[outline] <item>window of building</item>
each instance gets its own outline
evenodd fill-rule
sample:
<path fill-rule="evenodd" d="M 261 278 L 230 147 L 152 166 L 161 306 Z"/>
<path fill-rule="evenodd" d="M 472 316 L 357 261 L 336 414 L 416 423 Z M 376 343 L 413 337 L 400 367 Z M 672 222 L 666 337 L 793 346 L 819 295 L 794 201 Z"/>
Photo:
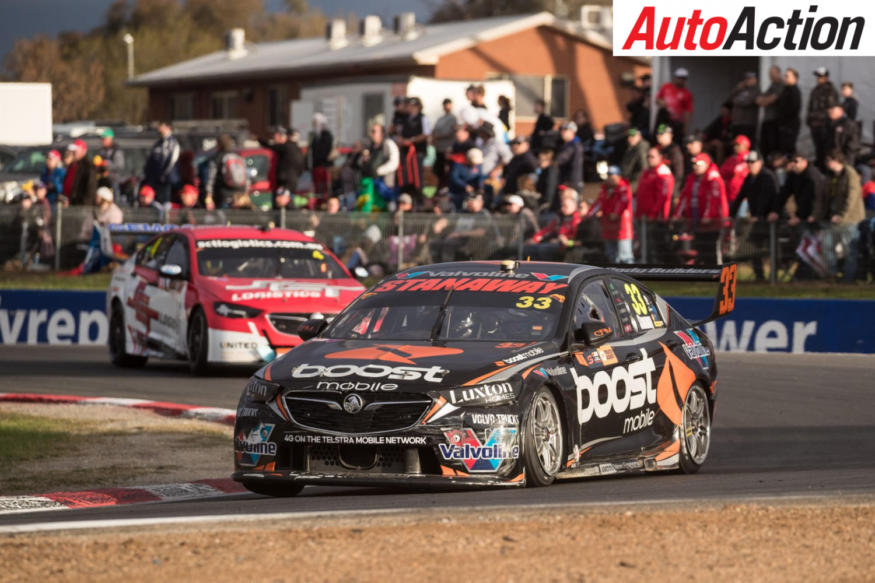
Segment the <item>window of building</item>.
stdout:
<path fill-rule="evenodd" d="M 378 123 L 382 125 L 386 124 L 385 113 L 385 93 L 366 93 L 362 96 L 363 104 L 363 115 L 362 117 L 364 124 L 362 135 L 368 136 L 372 124 Z"/>
<path fill-rule="evenodd" d="M 237 117 L 237 113 L 238 95 L 236 91 L 221 92 L 213 93 L 211 97 L 211 115 L 212 119 L 233 119 Z"/>
<path fill-rule="evenodd" d="M 177 93 L 170 96 L 170 120 L 187 120 L 194 119 L 194 93 Z"/>
<path fill-rule="evenodd" d="M 268 88 L 267 95 L 266 120 L 268 126 L 288 125 L 289 121 L 289 117 L 288 102 L 286 88 L 281 86 Z"/>
<path fill-rule="evenodd" d="M 550 93 L 545 99 L 549 105 L 549 111 L 551 116 L 555 118 L 567 118 L 569 114 L 568 109 L 568 86 L 567 79 L 563 77 L 549 77 L 545 79 L 545 85 L 549 85 Z"/>

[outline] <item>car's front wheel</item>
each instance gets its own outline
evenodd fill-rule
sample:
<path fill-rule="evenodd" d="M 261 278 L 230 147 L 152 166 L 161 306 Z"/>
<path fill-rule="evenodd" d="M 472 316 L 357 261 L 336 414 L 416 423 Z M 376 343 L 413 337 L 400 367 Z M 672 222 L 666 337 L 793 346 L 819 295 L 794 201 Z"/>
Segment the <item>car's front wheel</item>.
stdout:
<path fill-rule="evenodd" d="M 200 376 L 206 372 L 208 365 L 208 326 L 205 314 L 202 309 L 196 308 L 191 315 L 187 332 L 187 344 L 189 360 L 189 367 L 192 373 Z"/>
<path fill-rule="evenodd" d="M 127 368 L 135 368 L 144 366 L 148 360 L 146 356 L 132 355 L 126 352 L 126 328 L 123 310 L 120 304 L 116 301 L 111 308 L 108 345 L 110 354 L 111 362 L 117 366 Z"/>
<path fill-rule="evenodd" d="M 540 387 L 534 394 L 523 421 L 523 443 L 522 454 L 525 467 L 527 485 L 537 487 L 546 486 L 552 483 L 562 464 L 563 438 L 562 422 L 559 408 L 553 395 L 547 387 Z"/>
<path fill-rule="evenodd" d="M 245 488 L 254 493 L 274 497 L 293 497 L 300 493 L 305 486 L 301 484 L 291 483 L 261 482 L 257 481 L 243 481 L 242 484 Z"/>
<path fill-rule="evenodd" d="M 694 384 L 690 389 L 685 399 L 682 416 L 679 462 L 679 468 L 683 473 L 690 474 L 697 472 L 707 457 L 709 451 L 711 435 L 711 419 L 709 403 L 704 389 L 699 384 Z"/>

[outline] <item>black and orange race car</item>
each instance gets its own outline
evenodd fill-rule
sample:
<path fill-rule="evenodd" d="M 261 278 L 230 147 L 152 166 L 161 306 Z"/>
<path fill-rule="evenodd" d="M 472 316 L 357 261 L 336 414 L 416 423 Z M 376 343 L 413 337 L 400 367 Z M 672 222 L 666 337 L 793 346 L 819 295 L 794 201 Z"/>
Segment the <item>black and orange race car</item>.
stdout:
<path fill-rule="evenodd" d="M 331 322 L 311 318 L 297 329 L 306 342 L 257 372 L 248 383 L 238 405 L 235 428 L 235 478 L 257 494 L 294 496 L 305 484 L 521 486 L 544 486 L 563 478 L 664 470 L 697 471 L 709 453 L 717 374 L 713 344 L 697 326 L 731 312 L 734 306 L 736 265 L 708 268 L 631 266 L 606 268 L 556 263 L 506 261 L 449 263 L 407 269 L 387 278 L 355 300 Z M 713 281 L 720 284 L 713 312 L 692 324 L 639 281 L 652 279 Z"/>

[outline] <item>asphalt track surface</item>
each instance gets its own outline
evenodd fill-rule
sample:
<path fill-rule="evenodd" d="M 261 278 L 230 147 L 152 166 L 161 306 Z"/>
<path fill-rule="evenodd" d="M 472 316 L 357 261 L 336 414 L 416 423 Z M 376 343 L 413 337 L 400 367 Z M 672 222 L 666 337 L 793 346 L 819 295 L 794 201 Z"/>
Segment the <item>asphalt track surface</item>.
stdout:
<path fill-rule="evenodd" d="M 274 499 L 247 494 L 210 499 L 7 515 L 0 517 L 0 526 L 53 522 L 186 516 L 241 515 L 298 512 L 340 512 L 358 510 L 424 509 L 661 501 L 696 499 L 706 502 L 718 500 L 739 501 L 761 497 L 848 497 L 875 494 L 875 355 L 795 355 L 791 354 L 719 354 L 719 396 L 715 415 L 711 453 L 702 470 L 696 475 L 652 474 L 558 482 L 549 488 L 463 491 L 414 491 L 391 489 L 308 487 L 296 498 Z M 0 347 L 0 392 L 29 392 L 141 398 L 233 408 L 252 369 L 224 369 L 207 378 L 192 378 L 183 363 L 150 363 L 145 369 L 130 371 L 112 368 L 102 347 Z"/>

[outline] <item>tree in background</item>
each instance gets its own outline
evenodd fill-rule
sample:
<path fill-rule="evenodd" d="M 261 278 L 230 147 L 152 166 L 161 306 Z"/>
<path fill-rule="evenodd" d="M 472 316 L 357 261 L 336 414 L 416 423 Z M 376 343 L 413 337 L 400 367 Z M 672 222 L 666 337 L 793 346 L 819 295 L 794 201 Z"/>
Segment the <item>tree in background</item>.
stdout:
<path fill-rule="evenodd" d="M 147 98 L 145 89 L 127 87 L 127 53 L 122 39 L 126 33 L 133 34 L 135 41 L 135 71 L 142 73 L 219 50 L 223 47 L 225 31 L 235 27 L 244 27 L 248 41 L 256 42 L 321 35 L 326 20 L 320 11 L 311 9 L 305 0 L 286 0 L 287 12 L 266 13 L 262 0 L 137 0 L 131 2 L 117 0 L 107 9 L 103 24 L 86 34 L 72 32 L 59 34 L 57 38 L 38 37 L 17 41 L 4 63 L 9 80 L 27 82 L 51 82 L 53 86 L 53 115 L 56 122 L 86 119 L 121 120 L 135 123 L 145 121 Z"/>

